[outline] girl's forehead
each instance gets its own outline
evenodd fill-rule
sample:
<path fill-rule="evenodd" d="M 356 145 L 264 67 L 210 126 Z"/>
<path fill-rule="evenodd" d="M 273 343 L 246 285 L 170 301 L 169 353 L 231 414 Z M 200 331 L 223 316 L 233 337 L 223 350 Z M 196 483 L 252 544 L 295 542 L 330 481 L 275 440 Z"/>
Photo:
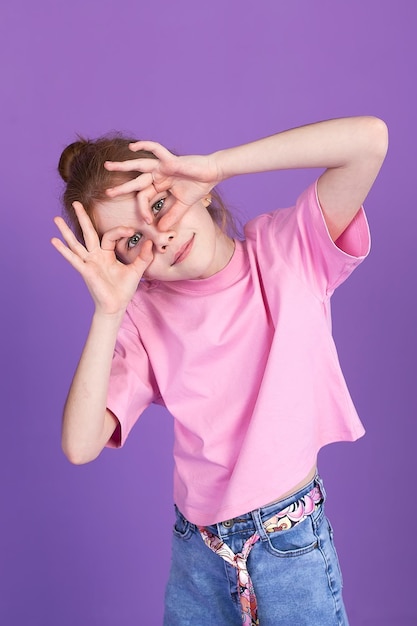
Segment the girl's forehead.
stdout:
<path fill-rule="evenodd" d="M 119 226 L 138 226 L 144 221 L 138 210 L 137 199 L 135 193 L 117 198 L 109 199 L 96 203 L 93 210 L 95 222 L 100 235 L 112 228 Z"/>

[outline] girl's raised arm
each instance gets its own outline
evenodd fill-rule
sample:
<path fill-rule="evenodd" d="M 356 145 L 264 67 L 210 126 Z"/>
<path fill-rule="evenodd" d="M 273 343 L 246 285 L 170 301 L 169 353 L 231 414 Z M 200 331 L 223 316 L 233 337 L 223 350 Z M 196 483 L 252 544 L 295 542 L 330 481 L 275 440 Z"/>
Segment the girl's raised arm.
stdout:
<path fill-rule="evenodd" d="M 161 219 L 160 229 L 168 229 L 186 211 L 188 206 L 209 192 L 218 182 L 237 175 L 284 169 L 307 168 L 326 168 L 318 183 L 319 198 L 327 225 L 332 238 L 336 240 L 350 222 L 364 201 L 381 167 L 387 150 L 388 140 L 387 127 L 383 121 L 375 117 L 364 116 L 329 120 L 288 130 L 256 141 L 203 156 L 196 155 L 176 157 L 158 143 L 141 141 L 131 145 L 132 151 L 143 150 L 152 151 L 158 159 L 141 159 L 105 164 L 109 170 L 146 172 L 137 178 L 109 191 L 110 197 L 133 191 L 138 191 L 151 184 L 156 185 L 157 190 L 170 189 L 179 202 Z"/>
<path fill-rule="evenodd" d="M 318 193 L 323 213 L 331 236 L 335 241 L 351 221 L 366 197 L 382 165 L 388 147 L 388 134 L 386 124 L 376 117 L 353 117 L 325 121 L 289 130 L 234 148 L 223 150 L 214 154 L 222 180 L 240 174 L 286 169 L 326 167 L 318 182 Z"/>

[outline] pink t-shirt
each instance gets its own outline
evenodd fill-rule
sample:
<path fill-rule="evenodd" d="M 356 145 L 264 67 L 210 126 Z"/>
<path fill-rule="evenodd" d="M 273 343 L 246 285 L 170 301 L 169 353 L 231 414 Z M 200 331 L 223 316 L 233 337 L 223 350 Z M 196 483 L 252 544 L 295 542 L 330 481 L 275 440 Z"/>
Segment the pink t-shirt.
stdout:
<path fill-rule="evenodd" d="M 152 402 L 165 405 L 174 418 L 175 440 L 174 500 L 184 515 L 194 524 L 207 525 L 235 517 L 276 499 L 303 479 L 314 465 L 319 448 L 331 442 L 356 439 L 364 433 L 343 377 L 332 337 L 329 301 L 334 290 L 365 257 L 369 249 L 369 230 L 362 208 L 335 245 L 330 238 L 318 202 L 316 186 L 312 184 L 300 197 L 294 207 L 259 216 L 245 225 L 245 242 L 237 241 L 233 258 L 223 270 L 207 279 L 170 282 L 149 281 L 141 284 L 130 305 L 119 333 L 111 374 L 108 407 L 118 417 L 120 428 L 109 445 L 122 445 L 140 414 Z"/>

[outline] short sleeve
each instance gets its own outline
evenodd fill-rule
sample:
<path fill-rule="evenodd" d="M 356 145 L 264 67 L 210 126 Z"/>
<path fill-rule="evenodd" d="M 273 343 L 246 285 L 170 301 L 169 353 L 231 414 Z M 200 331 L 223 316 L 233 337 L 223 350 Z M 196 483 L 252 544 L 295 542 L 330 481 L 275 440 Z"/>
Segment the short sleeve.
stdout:
<path fill-rule="evenodd" d="M 123 445 L 130 431 L 141 414 L 158 396 L 157 387 L 147 354 L 140 339 L 138 331 L 127 312 L 119 331 L 112 362 L 107 402 L 107 407 L 117 418 L 119 425 L 112 438 L 108 443 L 108 447 L 118 447 Z"/>
<path fill-rule="evenodd" d="M 306 189 L 299 197 L 294 207 L 274 211 L 254 220 L 256 224 L 256 233 L 253 232 L 253 227 L 249 228 L 250 236 L 256 237 L 258 254 L 262 255 L 264 262 L 273 263 L 277 257 L 293 272 L 321 299 L 329 297 L 334 291 L 366 257 L 370 249 L 370 237 L 368 225 L 363 207 L 358 212 L 341 236 L 334 243 L 330 236 L 318 199 L 316 182 Z"/>

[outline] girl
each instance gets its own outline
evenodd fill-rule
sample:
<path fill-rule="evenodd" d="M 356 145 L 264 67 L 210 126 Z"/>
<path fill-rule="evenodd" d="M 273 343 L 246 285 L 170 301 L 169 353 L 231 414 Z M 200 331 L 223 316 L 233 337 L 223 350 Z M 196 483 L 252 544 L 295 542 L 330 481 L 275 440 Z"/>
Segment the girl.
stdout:
<path fill-rule="evenodd" d="M 175 156 L 157 143 L 113 137 L 73 143 L 62 153 L 59 169 L 67 184 L 63 201 L 77 238 L 61 218 L 54 219 L 66 243 L 54 237 L 52 244 L 83 277 L 96 305 L 91 328 L 68 395 L 63 418 L 63 449 L 72 463 L 92 461 L 105 446 L 121 446 L 138 417 L 153 401 L 166 406 L 175 419 L 174 493 L 176 508 L 171 571 L 166 593 L 164 624 L 201 626 L 238 624 L 331 626 L 348 624 L 341 593 L 341 578 L 330 527 L 323 510 L 325 491 L 316 470 L 318 449 L 329 442 L 358 439 L 364 432 L 344 382 L 331 336 L 329 301 L 333 291 L 369 253 L 368 227 L 361 206 L 381 167 L 388 146 L 385 123 L 373 116 L 331 120 L 283 132 L 254 142 L 204 156 Z M 309 166 L 326 168 L 316 183 L 302 193 L 294 207 L 261 215 L 245 225 L 245 240 L 232 239 L 227 230 L 228 214 L 213 188 L 232 175 Z"/>

